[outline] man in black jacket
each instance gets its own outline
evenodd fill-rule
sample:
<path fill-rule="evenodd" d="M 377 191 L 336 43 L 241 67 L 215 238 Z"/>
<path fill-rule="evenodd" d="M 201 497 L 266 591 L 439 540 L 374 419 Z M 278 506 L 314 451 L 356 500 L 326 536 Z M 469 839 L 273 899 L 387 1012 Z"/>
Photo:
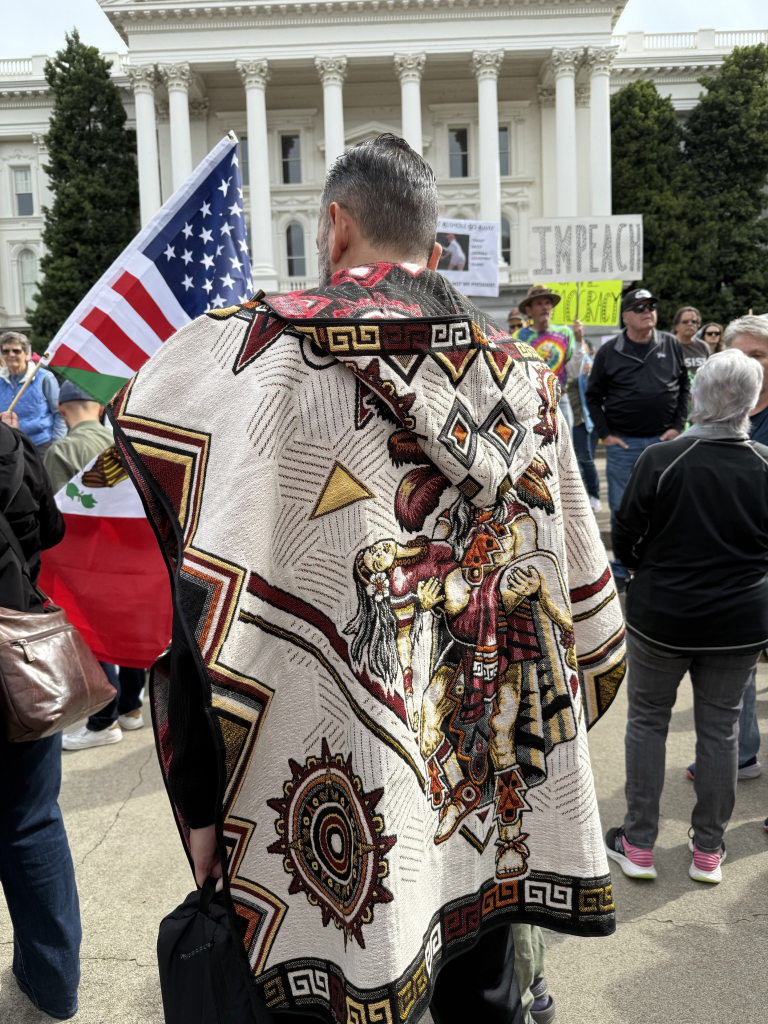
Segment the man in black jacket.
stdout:
<path fill-rule="evenodd" d="M 612 519 L 619 506 L 634 465 L 641 453 L 651 444 L 676 438 L 685 426 L 689 407 L 690 382 L 680 342 L 671 334 L 656 330 L 656 299 L 647 289 L 634 289 L 623 297 L 621 309 L 625 329 L 598 350 L 587 388 L 587 404 L 599 436 L 606 446 L 606 474 Z M 612 561 L 613 573 L 621 590 L 630 574 L 619 559 Z"/>

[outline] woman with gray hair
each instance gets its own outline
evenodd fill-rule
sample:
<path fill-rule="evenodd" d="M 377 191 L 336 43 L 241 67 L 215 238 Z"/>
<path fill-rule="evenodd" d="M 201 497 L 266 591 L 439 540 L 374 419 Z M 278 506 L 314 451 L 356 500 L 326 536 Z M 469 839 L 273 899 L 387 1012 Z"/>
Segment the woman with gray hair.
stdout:
<path fill-rule="evenodd" d="M 613 524 L 613 552 L 634 574 L 627 592 L 628 666 L 628 718 L 626 738 L 626 816 L 623 825 L 607 832 L 607 853 L 632 878 L 656 878 L 652 850 L 658 834 L 659 803 L 664 781 L 666 735 L 680 680 L 689 671 L 693 687 L 696 736 L 695 804 L 689 845 L 694 857 L 688 873 L 697 881 L 720 882 L 725 851 L 723 836 L 734 806 L 738 764 L 738 721 L 744 692 L 760 651 L 768 642 L 768 447 L 749 440 L 749 411 L 755 406 L 764 378 L 759 362 L 734 349 L 712 355 L 695 376 L 693 427 L 674 441 L 647 448 L 636 464 Z"/>

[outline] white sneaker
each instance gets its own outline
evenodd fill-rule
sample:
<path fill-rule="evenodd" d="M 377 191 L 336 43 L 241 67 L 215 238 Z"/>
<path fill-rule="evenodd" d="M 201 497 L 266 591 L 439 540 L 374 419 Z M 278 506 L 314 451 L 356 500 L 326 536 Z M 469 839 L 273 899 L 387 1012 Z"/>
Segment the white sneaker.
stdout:
<path fill-rule="evenodd" d="M 62 740 L 62 749 L 73 751 L 117 743 L 121 741 L 123 737 L 120 726 L 117 722 L 107 729 L 96 731 L 84 726 L 75 732 L 64 734 Z"/>
<path fill-rule="evenodd" d="M 118 723 L 122 730 L 133 731 L 142 728 L 144 725 L 141 709 L 137 709 L 123 715 L 119 715 L 118 719 Z"/>
<path fill-rule="evenodd" d="M 596 514 L 600 512 L 601 508 L 601 502 L 599 498 L 589 495 L 589 502 L 591 510 Z"/>
<path fill-rule="evenodd" d="M 722 874 L 721 865 L 725 861 L 727 854 L 723 843 L 716 866 L 709 870 L 697 866 L 695 861 L 698 851 L 694 849 L 693 839 L 689 839 L 688 846 L 690 852 L 694 854 L 694 859 L 689 868 L 689 875 L 693 880 L 713 884 L 717 884 L 722 881 Z"/>

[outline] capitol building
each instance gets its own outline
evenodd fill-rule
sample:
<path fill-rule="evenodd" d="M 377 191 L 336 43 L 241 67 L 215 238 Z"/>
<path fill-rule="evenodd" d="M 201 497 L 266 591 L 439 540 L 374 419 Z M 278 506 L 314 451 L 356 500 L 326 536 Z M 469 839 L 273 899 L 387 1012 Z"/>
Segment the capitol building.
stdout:
<path fill-rule="evenodd" d="M 158 0 L 98 0 L 125 43 L 124 53 L 107 54 L 137 140 L 141 217 L 145 224 L 226 132 L 234 129 L 240 140 L 254 284 L 268 291 L 302 289 L 317 281 L 315 237 L 319 198 L 327 166 L 346 148 L 386 131 L 400 134 L 432 164 L 438 180 L 442 216 L 501 222 L 500 298 L 481 300 L 484 307 L 500 316 L 516 302 L 527 286 L 525 242 L 528 217 L 611 214 L 610 94 L 629 81 L 650 77 L 684 118 L 702 90 L 696 79 L 714 72 L 734 46 L 768 41 L 768 31 L 722 32 L 709 29 L 674 34 L 612 33 L 625 4 L 622 0 L 310 0 L 244 3 L 189 0 L 179 7 Z M 43 168 L 51 97 L 43 75 L 44 54 L 21 59 L 0 59 L 0 327 L 24 329 L 39 277 L 44 206 L 51 201 Z"/>

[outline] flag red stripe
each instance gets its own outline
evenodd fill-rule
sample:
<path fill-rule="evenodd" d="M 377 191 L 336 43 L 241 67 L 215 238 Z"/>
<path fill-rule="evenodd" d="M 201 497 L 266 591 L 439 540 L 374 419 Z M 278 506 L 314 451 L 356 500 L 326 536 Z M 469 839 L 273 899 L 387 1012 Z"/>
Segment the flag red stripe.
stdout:
<path fill-rule="evenodd" d="M 112 286 L 112 290 L 123 296 L 132 307 L 162 341 L 166 340 L 175 332 L 175 328 L 170 324 L 155 301 L 137 277 L 125 271 Z"/>
<path fill-rule="evenodd" d="M 93 373 L 98 371 L 79 354 L 63 343 L 58 346 L 52 359 L 50 365 L 54 367 L 64 367 L 83 370 Z"/>
<path fill-rule="evenodd" d="M 146 352 L 133 342 L 129 336 L 105 313 L 98 309 L 92 309 L 81 322 L 81 326 L 91 333 L 104 344 L 107 349 L 129 367 L 132 371 L 138 371 L 149 358 Z"/>

